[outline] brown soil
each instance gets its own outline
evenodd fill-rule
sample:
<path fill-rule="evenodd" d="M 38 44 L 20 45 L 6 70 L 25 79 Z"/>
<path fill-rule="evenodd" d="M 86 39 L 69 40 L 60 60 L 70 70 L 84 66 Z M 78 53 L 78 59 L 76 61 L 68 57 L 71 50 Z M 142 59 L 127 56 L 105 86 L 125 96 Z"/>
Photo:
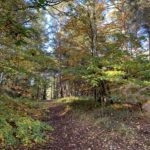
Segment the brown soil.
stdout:
<path fill-rule="evenodd" d="M 43 118 L 43 121 L 47 122 L 54 127 L 54 131 L 50 132 L 49 135 L 53 138 L 43 145 L 36 146 L 28 150 L 150 150 L 150 120 L 146 119 L 145 120 L 140 118 L 133 125 L 136 130 L 137 134 L 135 138 L 131 138 L 126 139 L 114 131 L 108 131 L 104 129 L 94 125 L 90 122 L 80 120 L 74 117 L 73 116 L 70 110 L 69 110 L 62 104 L 56 104 L 52 102 L 51 102 L 47 105 L 51 105 L 49 107 L 49 111 L 47 111 L 48 117 L 49 118 Z M 140 125 L 139 123 L 140 120 Z"/>

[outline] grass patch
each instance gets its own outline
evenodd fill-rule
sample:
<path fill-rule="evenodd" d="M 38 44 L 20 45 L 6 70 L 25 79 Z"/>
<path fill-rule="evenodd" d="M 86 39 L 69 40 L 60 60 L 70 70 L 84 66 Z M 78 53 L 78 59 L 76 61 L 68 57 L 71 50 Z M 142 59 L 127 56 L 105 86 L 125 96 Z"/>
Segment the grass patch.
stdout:
<path fill-rule="evenodd" d="M 89 97 L 67 97 L 59 99 L 55 102 L 60 103 L 64 103 L 70 107 L 71 107 L 72 110 L 87 111 L 93 110 L 100 107 L 101 106 L 100 103 L 96 102 L 92 99 Z"/>
<path fill-rule="evenodd" d="M 80 97 L 70 96 L 72 97 L 67 97 L 61 98 L 56 100 L 57 103 L 72 103 L 78 101 L 82 101 L 83 100 L 84 101 L 88 101 L 92 99 L 93 98 L 89 97 L 84 96 Z"/>
<path fill-rule="evenodd" d="M 67 107 L 69 107 L 73 115 L 80 120 L 86 122 L 91 123 L 91 124 L 101 128 L 107 132 L 114 132 L 124 138 L 131 138 L 136 136 L 136 133 L 134 129 L 131 124 L 139 117 L 142 115 L 144 115 L 139 111 L 141 110 L 132 111 L 132 107 L 131 109 L 130 106 L 122 104 L 118 104 L 106 105 L 103 106 L 99 103 L 89 98 L 84 99 L 84 97 L 70 97 L 72 98 L 66 97 L 68 98 L 65 98 L 57 100 L 57 102 L 65 103 Z"/>

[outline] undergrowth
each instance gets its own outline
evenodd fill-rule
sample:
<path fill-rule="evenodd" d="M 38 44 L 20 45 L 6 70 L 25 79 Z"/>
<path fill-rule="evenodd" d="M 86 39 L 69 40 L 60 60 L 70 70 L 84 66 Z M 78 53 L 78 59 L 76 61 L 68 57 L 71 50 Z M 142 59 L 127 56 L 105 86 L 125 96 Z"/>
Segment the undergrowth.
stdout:
<path fill-rule="evenodd" d="M 16 147 L 20 145 L 27 146 L 31 146 L 36 143 L 43 143 L 48 137 L 46 136 L 46 132 L 53 129 L 52 128 L 52 127 L 43 122 L 42 123 L 39 119 L 42 114 L 42 109 L 43 111 L 44 107 L 40 102 L 40 108 L 38 103 L 31 100 L 30 100 L 19 98 L 13 99 L 15 98 L 10 97 L 7 95 L 3 95 L 1 96 L 0 97 L 0 148 L 12 148 Z"/>
<path fill-rule="evenodd" d="M 63 98 L 56 101 L 60 103 L 65 103 L 65 104 L 76 118 L 80 119 L 81 121 L 93 123 L 91 124 L 101 128 L 107 132 L 114 132 L 119 134 L 124 138 L 131 138 L 136 136 L 136 133 L 133 127 L 131 126 L 132 122 L 136 120 L 136 118 L 141 117 L 139 116 L 145 115 L 139 110 L 134 110 L 134 107 L 133 109 L 129 106 L 122 103 L 118 104 L 102 105 L 98 102 L 96 102 L 92 99 L 91 98 L 79 97 L 66 97 L 68 98 Z"/>

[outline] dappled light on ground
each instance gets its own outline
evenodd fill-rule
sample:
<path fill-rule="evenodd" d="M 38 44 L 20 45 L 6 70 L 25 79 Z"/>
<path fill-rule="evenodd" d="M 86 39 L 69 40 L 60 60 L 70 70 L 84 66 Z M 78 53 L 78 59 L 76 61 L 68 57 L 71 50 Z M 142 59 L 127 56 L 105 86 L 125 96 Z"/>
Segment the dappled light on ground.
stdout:
<path fill-rule="evenodd" d="M 129 150 L 137 149 L 138 150 L 147 150 L 149 147 L 150 121 L 149 117 L 144 114 L 138 110 L 130 111 L 130 107 L 128 105 L 120 104 L 115 104 L 106 106 L 102 108 L 101 104 L 94 105 L 95 103 L 93 101 L 80 99 L 79 97 L 74 99 L 71 97 L 69 103 L 69 98 L 60 99 L 55 102 L 55 101 L 49 103 L 49 110 L 47 121 L 54 126 L 54 131 L 49 134 L 54 139 L 50 142 L 49 142 L 44 146 L 35 147 L 35 148 L 51 149 L 60 150 L 60 146 L 64 150 L 81 150 L 88 149 L 95 150 L 106 149 Z"/>

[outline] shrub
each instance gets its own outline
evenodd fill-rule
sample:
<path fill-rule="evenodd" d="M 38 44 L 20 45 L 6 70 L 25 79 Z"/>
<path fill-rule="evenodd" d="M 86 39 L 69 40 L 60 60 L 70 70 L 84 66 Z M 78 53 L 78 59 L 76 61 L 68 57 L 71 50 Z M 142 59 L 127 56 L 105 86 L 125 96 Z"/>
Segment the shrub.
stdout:
<path fill-rule="evenodd" d="M 40 121 L 36 119 L 34 119 L 31 117 L 37 115 L 41 115 L 39 107 L 39 104 L 28 100 L 23 99 L 25 100 L 15 99 L 7 96 L 7 95 L 4 95 L 0 96 L 0 148 L 7 147 L 12 147 L 21 145 L 28 146 L 32 146 L 33 143 L 40 143 L 44 142 L 47 138 L 46 133 L 47 131 L 52 130 L 52 127 L 43 122 Z M 40 106 L 42 105 L 41 103 Z"/>
<path fill-rule="evenodd" d="M 0 118 L 0 143 L 2 146 L 7 145 L 11 145 L 15 144 L 16 140 L 15 142 L 15 137 L 13 135 L 13 127 L 7 122 L 5 118 Z"/>
<path fill-rule="evenodd" d="M 16 138 L 19 139 L 20 143 L 22 143 L 24 145 L 28 145 L 32 143 L 33 142 L 37 143 L 41 143 L 45 141 L 46 137 L 45 131 L 53 129 L 51 127 L 46 124 L 41 122 L 37 120 L 33 120 L 32 118 L 26 117 L 21 117 L 15 120 L 16 128 L 15 135 L 16 133 Z"/>

